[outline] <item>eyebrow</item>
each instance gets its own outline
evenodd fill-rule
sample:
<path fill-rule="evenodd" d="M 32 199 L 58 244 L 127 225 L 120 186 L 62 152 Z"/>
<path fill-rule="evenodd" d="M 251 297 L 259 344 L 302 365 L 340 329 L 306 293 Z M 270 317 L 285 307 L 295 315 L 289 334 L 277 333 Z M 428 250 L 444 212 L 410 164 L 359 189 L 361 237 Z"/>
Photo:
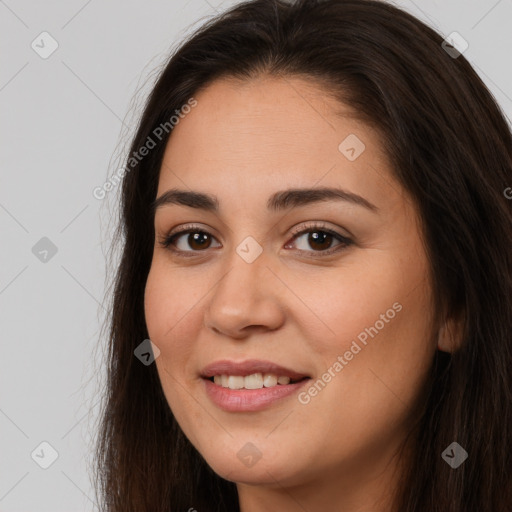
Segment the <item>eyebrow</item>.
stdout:
<path fill-rule="evenodd" d="M 288 189 L 274 193 L 267 201 L 267 209 L 273 212 L 277 212 L 291 208 L 329 200 L 340 200 L 349 202 L 365 208 L 373 212 L 377 212 L 379 208 L 361 196 L 345 190 L 337 188 L 323 187 L 325 188 L 303 189 Z M 175 189 L 170 189 L 157 198 L 150 206 L 153 215 L 158 208 L 171 204 L 181 205 L 210 212 L 218 212 L 219 208 L 219 202 L 216 196 L 209 194 L 198 192 Z"/>

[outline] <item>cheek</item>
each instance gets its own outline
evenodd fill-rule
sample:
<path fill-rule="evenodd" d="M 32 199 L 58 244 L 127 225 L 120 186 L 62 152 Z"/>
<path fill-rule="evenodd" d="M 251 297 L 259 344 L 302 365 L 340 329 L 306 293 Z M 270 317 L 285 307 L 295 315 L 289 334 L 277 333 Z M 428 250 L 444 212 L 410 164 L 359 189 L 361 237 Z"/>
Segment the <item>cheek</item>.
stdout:
<path fill-rule="evenodd" d="M 407 404 L 414 400 L 424 381 L 434 354 L 435 346 L 431 339 L 430 291 L 425 266 L 406 266 L 398 261 L 381 257 L 370 264 L 333 274 L 327 278 L 309 279 L 301 287 L 300 280 L 294 280 L 294 292 L 308 307 L 298 303 L 304 313 L 294 318 L 300 318 L 301 328 L 312 352 L 313 359 L 319 362 L 318 368 L 329 382 L 330 391 L 322 393 L 326 401 L 336 401 L 336 396 L 344 396 L 345 405 L 364 416 L 371 410 L 382 412 L 383 418 L 389 413 L 391 405 L 401 407 L 401 400 Z M 337 376 L 332 378 L 326 373 L 329 369 Z M 341 364 L 337 356 L 344 358 Z M 321 398 L 316 403 L 323 403 Z"/>
<path fill-rule="evenodd" d="M 172 272 L 157 260 L 153 263 L 149 273 L 146 285 L 144 299 L 145 318 L 150 337 L 158 346 L 158 342 L 163 345 L 160 349 L 165 350 L 172 344 L 174 339 L 191 338 L 187 336 L 178 336 L 178 332 L 184 333 L 184 329 L 194 328 L 202 324 L 194 320 L 194 315 L 197 315 L 197 306 L 204 294 L 196 282 L 192 282 L 188 279 L 181 278 L 179 272 Z"/>
<path fill-rule="evenodd" d="M 155 362 L 164 393 L 173 412 L 177 412 L 187 406 L 188 397 L 185 391 L 191 383 L 190 378 L 196 374 L 196 368 L 192 367 L 196 344 L 202 324 L 202 320 L 199 315 L 198 303 L 204 295 L 194 286 L 184 286 L 178 276 L 156 263 L 151 268 L 147 280 L 144 301 L 146 323 L 150 340 L 160 349 L 160 354 Z"/>
<path fill-rule="evenodd" d="M 172 328 L 174 316 L 174 305 L 172 300 L 167 292 L 169 284 L 164 274 L 153 264 L 150 270 L 146 284 L 144 299 L 145 318 L 149 336 L 152 341 L 162 350 L 159 342 L 164 338 L 165 332 Z"/>
<path fill-rule="evenodd" d="M 381 330 L 388 330 L 388 326 L 394 322 L 393 318 L 398 315 L 392 305 L 403 295 L 403 291 L 398 283 L 396 265 L 381 259 L 370 264 L 334 269 L 330 272 L 318 272 L 315 276 L 299 277 L 292 275 L 286 276 L 286 280 L 290 285 L 297 300 L 290 301 L 289 305 L 293 308 L 292 315 L 301 325 L 305 340 L 320 354 L 324 353 L 342 353 L 348 349 L 353 339 L 368 337 L 365 329 L 373 326 L 377 322 Z M 381 315 L 385 315 L 389 322 L 382 324 Z"/>
<path fill-rule="evenodd" d="M 179 273 L 171 273 L 158 262 L 153 263 L 147 280 L 144 299 L 145 315 L 149 338 L 160 348 L 160 355 L 155 361 L 162 388 L 168 404 L 179 424 L 191 433 L 191 423 L 201 425 L 204 419 L 198 410 L 196 403 L 188 390 L 191 375 L 195 375 L 195 370 L 190 366 L 195 350 L 195 342 L 199 337 L 198 332 L 202 325 L 202 321 L 199 317 L 199 308 L 195 307 L 204 295 L 194 286 L 187 286 L 180 282 Z M 196 442 L 193 433 L 191 437 L 192 442 Z"/>

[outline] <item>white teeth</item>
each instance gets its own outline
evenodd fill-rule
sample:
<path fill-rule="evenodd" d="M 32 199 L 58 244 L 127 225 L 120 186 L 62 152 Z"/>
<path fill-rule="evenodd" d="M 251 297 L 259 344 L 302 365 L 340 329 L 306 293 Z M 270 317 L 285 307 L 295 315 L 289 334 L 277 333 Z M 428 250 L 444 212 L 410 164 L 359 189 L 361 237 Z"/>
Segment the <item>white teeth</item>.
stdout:
<path fill-rule="evenodd" d="M 244 377 L 240 376 L 234 376 L 230 375 L 228 378 L 228 387 L 235 390 L 238 389 L 242 389 L 244 386 Z"/>
<path fill-rule="evenodd" d="M 256 373 L 244 377 L 244 387 L 247 389 L 261 389 L 263 386 L 263 378 L 261 373 Z"/>
<path fill-rule="evenodd" d="M 277 385 L 278 383 L 278 377 L 272 374 L 265 374 L 264 378 L 263 379 L 263 385 L 266 387 L 272 387 Z"/>
<path fill-rule="evenodd" d="M 289 384 L 291 379 L 286 376 L 278 376 L 274 374 L 269 374 L 255 373 L 247 376 L 219 375 L 214 376 L 214 383 L 220 386 L 234 390 L 243 389 L 259 389 L 271 387 L 278 385 L 285 385 Z"/>

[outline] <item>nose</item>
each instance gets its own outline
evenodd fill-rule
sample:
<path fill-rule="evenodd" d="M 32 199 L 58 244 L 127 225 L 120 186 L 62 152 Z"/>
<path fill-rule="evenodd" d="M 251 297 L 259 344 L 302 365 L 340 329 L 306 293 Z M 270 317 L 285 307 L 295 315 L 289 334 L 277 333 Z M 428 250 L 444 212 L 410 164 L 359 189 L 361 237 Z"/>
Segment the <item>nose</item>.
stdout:
<path fill-rule="evenodd" d="M 229 260 L 227 268 L 212 291 L 208 296 L 209 300 L 205 309 L 204 320 L 205 326 L 217 333 L 237 339 L 245 338 L 254 332 L 265 332 L 277 329 L 284 323 L 284 309 L 282 303 L 285 287 L 270 268 L 264 251 L 255 261 L 248 263 L 233 250 L 233 255 Z"/>

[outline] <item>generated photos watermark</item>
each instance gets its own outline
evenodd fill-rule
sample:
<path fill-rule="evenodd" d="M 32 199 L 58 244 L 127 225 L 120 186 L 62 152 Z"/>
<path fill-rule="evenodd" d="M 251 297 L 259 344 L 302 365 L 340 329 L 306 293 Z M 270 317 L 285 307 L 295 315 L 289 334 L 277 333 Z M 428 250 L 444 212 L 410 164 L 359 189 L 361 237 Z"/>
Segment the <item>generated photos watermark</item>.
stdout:
<path fill-rule="evenodd" d="M 314 397 L 318 395 L 335 376 L 343 370 L 356 355 L 360 353 L 363 348 L 368 344 L 369 336 L 373 339 L 403 308 L 399 302 L 395 302 L 386 312 L 380 315 L 380 319 L 376 321 L 374 325 L 366 328 L 358 334 L 357 341 L 353 340 L 348 350 L 342 355 L 338 355 L 337 359 L 320 378 L 305 391 L 298 394 L 298 401 L 304 405 L 309 404 Z"/>
<path fill-rule="evenodd" d="M 117 170 L 102 186 L 98 186 L 93 189 L 93 196 L 98 200 L 104 199 L 107 193 L 115 189 L 122 180 L 124 176 L 140 162 L 143 158 L 149 154 L 152 149 L 156 147 L 157 143 L 156 139 L 161 142 L 165 135 L 169 134 L 172 129 L 189 113 L 193 107 L 197 106 L 198 102 L 192 96 L 186 104 L 182 105 L 181 109 L 175 109 L 175 115 L 171 116 L 168 121 L 162 123 L 152 131 L 152 134 L 148 136 L 145 142 L 137 151 L 133 151 L 127 162 L 125 167 Z"/>

